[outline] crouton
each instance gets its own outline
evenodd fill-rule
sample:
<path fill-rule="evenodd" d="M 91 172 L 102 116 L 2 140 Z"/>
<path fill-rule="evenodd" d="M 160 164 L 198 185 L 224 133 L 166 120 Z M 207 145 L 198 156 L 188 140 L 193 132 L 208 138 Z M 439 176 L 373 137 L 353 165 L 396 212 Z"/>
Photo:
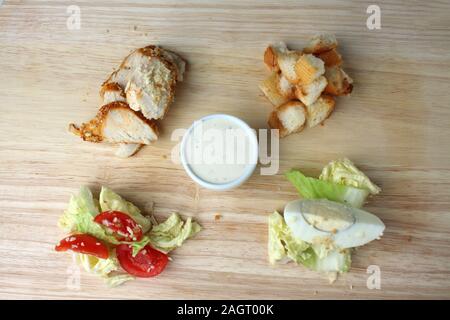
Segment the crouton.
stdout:
<path fill-rule="evenodd" d="M 323 61 L 324 61 L 325 67 L 339 66 L 342 65 L 342 61 L 343 63 L 342 57 L 336 49 L 333 49 L 328 51 L 317 54 L 314 55 Z"/>
<path fill-rule="evenodd" d="M 312 105 L 306 106 L 307 114 L 307 124 L 309 128 L 310 128 L 322 123 L 330 116 L 334 109 L 335 105 L 335 101 L 333 97 L 324 94 L 317 99 Z"/>
<path fill-rule="evenodd" d="M 348 95 L 352 92 L 353 88 L 353 80 L 338 66 L 334 67 L 326 68 L 325 76 L 328 83 L 324 91 L 326 93 L 331 95 L 338 96 Z"/>
<path fill-rule="evenodd" d="M 281 71 L 283 75 L 287 80 L 293 84 L 297 84 L 299 82 L 299 78 L 296 72 L 295 67 L 297 62 L 300 58 L 301 57 L 301 53 L 296 51 L 290 51 L 283 53 L 278 56 L 278 64 Z"/>
<path fill-rule="evenodd" d="M 289 100 L 295 99 L 295 86 L 286 79 L 283 75 L 279 75 L 278 88 L 279 93 L 284 97 Z"/>
<path fill-rule="evenodd" d="M 265 51 L 264 54 L 264 62 L 267 68 L 271 71 L 279 72 L 280 70 L 278 64 L 278 55 L 279 55 L 288 51 L 286 44 L 284 42 L 280 42 L 277 44 L 268 46 Z"/>
<path fill-rule="evenodd" d="M 306 53 L 312 53 L 317 54 L 331 50 L 337 47 L 338 43 L 336 38 L 334 35 L 328 34 L 319 34 L 321 35 L 317 35 L 310 39 L 308 45 L 304 48 L 303 52 Z"/>
<path fill-rule="evenodd" d="M 323 76 L 321 76 L 309 84 L 301 85 L 297 85 L 295 91 L 295 96 L 307 106 L 312 104 L 316 101 L 323 91 L 327 85 L 327 79 Z"/>
<path fill-rule="evenodd" d="M 303 85 L 308 84 L 312 82 L 319 77 L 324 74 L 325 71 L 324 62 L 320 59 L 311 54 L 306 54 L 301 56 L 301 58 L 296 62 L 295 67 L 295 73 L 299 80 L 298 82 Z"/>
<path fill-rule="evenodd" d="M 299 101 L 290 101 L 286 103 L 277 107 L 270 115 L 268 121 L 270 128 L 275 129 L 279 129 L 279 135 L 281 138 L 293 133 L 300 132 L 304 128 L 306 121 L 306 110 L 304 105 Z"/>
<path fill-rule="evenodd" d="M 280 77 L 278 73 L 274 72 L 260 84 L 259 87 L 269 101 L 276 107 L 288 101 L 290 100 L 284 96 L 280 93 L 279 88 Z"/>

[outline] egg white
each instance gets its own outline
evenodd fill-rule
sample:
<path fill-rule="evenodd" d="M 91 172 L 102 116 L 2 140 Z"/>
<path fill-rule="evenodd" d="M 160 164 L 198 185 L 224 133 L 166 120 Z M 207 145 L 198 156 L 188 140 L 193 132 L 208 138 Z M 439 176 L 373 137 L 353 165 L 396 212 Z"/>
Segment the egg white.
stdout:
<path fill-rule="evenodd" d="M 320 243 L 344 249 L 361 246 L 381 237 L 385 228 L 385 226 L 379 218 L 369 212 L 332 201 L 323 199 L 319 200 L 296 200 L 288 203 L 285 208 L 284 213 L 284 218 L 292 233 L 296 237 L 309 243 Z M 352 215 L 354 219 L 352 224 L 340 230 L 328 231 L 322 230 L 310 224 L 305 218 L 304 214 L 314 215 L 319 214 L 317 209 L 338 211 L 342 213 L 342 217 L 336 216 L 335 220 L 343 219 L 345 215 Z"/>

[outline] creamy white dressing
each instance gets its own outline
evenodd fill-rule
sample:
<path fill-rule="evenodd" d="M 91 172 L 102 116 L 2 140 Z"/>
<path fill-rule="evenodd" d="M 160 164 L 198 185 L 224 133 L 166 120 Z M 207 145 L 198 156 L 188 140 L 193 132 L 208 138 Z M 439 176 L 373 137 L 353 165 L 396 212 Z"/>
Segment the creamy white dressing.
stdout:
<path fill-rule="evenodd" d="M 251 143 L 248 132 L 237 123 L 226 117 L 213 117 L 197 122 L 187 137 L 185 150 L 188 165 L 194 174 L 204 181 L 216 184 L 223 184 L 231 182 L 241 177 L 245 172 L 247 167 L 251 162 L 254 157 Z"/>

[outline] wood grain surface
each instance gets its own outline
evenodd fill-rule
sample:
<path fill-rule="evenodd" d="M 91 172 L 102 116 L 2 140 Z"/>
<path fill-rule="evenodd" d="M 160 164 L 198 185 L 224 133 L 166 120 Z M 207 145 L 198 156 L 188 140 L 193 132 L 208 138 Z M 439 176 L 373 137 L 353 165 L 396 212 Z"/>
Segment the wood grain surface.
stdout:
<path fill-rule="evenodd" d="M 0 97 L 0 298 L 52 299 L 111 298 L 201 298 L 345 299 L 350 298 L 450 298 L 450 3 L 446 1 L 263 1 L 249 0 L 227 1 L 6 1 L 0 7 Z M 265 45 L 284 39 L 292 48 L 300 48 L 308 38 L 318 32 L 332 32 L 337 35 L 348 73 L 356 80 L 352 97 L 340 98 L 335 112 L 325 125 L 281 140 L 279 173 L 274 176 L 261 176 L 258 170 L 245 185 L 235 190 L 219 193 L 198 188 L 187 176 L 180 165 L 170 162 L 170 152 L 177 142 L 170 139 L 173 129 L 188 127 L 196 118 L 219 111 L 240 117 L 256 128 L 265 128 L 270 106 L 256 86 L 268 74 L 261 60 Z M 323 276 L 291 264 L 272 267 L 267 262 L 267 215 L 276 209 L 281 210 L 286 202 L 298 198 L 295 190 L 281 175 L 292 167 L 302 168 L 307 174 L 317 175 L 327 161 L 348 156 L 384 190 L 380 195 L 372 199 L 366 208 L 380 217 L 387 227 L 384 237 L 360 249 L 354 254 L 352 270 L 331 286 Z M 154 201 L 156 217 L 163 218 L 173 211 L 198 219 L 205 230 L 172 254 L 173 260 L 161 277 L 130 282 L 111 290 L 95 277 L 82 272 L 80 290 L 72 290 L 67 286 L 70 255 L 53 252 L 53 247 L 63 234 L 55 225 L 70 197 L 82 185 L 90 185 L 97 193 L 101 185 L 107 185 L 147 211 Z M 69 122 L 81 122 L 91 118 L 100 105 L 98 90 L 101 83 L 131 50 L 148 44 L 159 44 L 179 53 L 190 62 L 186 77 L 177 90 L 176 101 L 162 124 L 162 136 L 158 142 L 141 150 L 136 156 L 125 160 L 114 157 L 112 146 L 83 142 L 66 131 Z M 381 30 L 369 30 L 366 26 L 367 6 L 377 3 L 381 9 Z M 81 29 L 69 30 L 66 25 L 68 5 L 78 5 L 81 10 Z M 379 265 L 381 272 L 381 289 L 367 289 L 368 265 Z"/>

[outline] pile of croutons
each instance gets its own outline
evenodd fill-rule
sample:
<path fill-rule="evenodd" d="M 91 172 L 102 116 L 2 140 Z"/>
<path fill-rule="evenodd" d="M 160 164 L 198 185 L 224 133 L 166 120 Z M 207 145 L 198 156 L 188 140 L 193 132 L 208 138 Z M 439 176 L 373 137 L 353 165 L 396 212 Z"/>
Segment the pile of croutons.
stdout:
<path fill-rule="evenodd" d="M 333 112 L 335 105 L 335 96 L 349 95 L 353 88 L 353 80 L 342 70 L 342 57 L 337 50 L 338 43 L 334 35 L 317 35 L 311 39 L 306 47 L 301 51 L 288 49 L 285 43 L 269 46 L 264 53 L 264 62 L 272 74 L 262 82 L 259 87 L 275 108 L 269 117 L 268 123 L 271 128 L 278 129 L 280 137 L 284 137 L 290 134 L 302 131 L 305 126 L 313 127 L 324 122 Z"/>

